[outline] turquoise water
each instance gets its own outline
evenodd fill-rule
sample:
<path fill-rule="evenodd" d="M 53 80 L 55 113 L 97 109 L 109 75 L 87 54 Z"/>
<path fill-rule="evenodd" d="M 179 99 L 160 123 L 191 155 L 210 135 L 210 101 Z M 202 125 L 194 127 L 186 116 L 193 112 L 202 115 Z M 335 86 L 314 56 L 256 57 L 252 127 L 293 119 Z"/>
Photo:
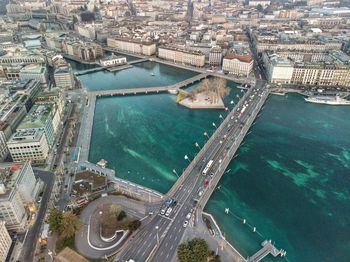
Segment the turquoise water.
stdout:
<path fill-rule="evenodd" d="M 90 74 L 83 75 L 79 77 L 85 87 L 90 90 L 98 90 L 119 89 L 141 87 L 163 86 L 173 84 L 194 76 L 198 73 L 182 69 L 178 69 L 171 66 L 159 64 L 154 62 L 145 62 L 143 63 L 135 64 L 132 68 L 115 72 L 100 71 Z M 155 76 L 150 75 L 154 72 Z"/>
<path fill-rule="evenodd" d="M 288 95 L 288 97 L 271 96 L 235 159 L 230 165 L 230 172 L 224 176 L 205 210 L 213 214 L 229 240 L 245 256 L 251 255 L 258 250 L 261 242 L 265 239 L 273 239 L 277 247 L 287 250 L 287 261 L 349 261 L 350 253 L 350 191 L 349 167 L 350 163 L 350 123 L 348 119 L 350 108 L 310 104 L 303 101 L 300 96 Z M 188 164 L 184 158 L 185 153 L 192 159 L 198 150 L 193 143 L 198 142 L 201 146 L 205 141 L 204 131 L 213 131 L 212 122 L 219 123 L 218 114 L 226 114 L 221 110 L 205 110 L 201 111 L 189 110 L 174 103 L 175 96 L 167 94 L 120 97 L 98 99 L 96 109 L 89 161 L 96 162 L 102 158 L 109 160 L 109 167 L 116 169 L 117 176 L 139 183 L 165 193 L 176 180 L 176 175 L 171 172 L 175 168 L 179 174 Z M 113 74 L 95 79 L 100 73 L 82 76 L 85 86 L 93 90 L 111 87 L 117 82 L 119 86 L 136 87 L 145 86 L 144 83 L 154 86 L 176 82 L 193 75 L 170 68 L 160 69 L 158 64 L 151 63 L 151 65 L 142 65 L 124 71 L 123 77 Z M 243 224 L 240 218 L 245 218 L 250 225 L 256 227 L 258 232 L 254 234 L 249 226 Z M 159 78 L 148 77 L 155 69 Z M 226 104 L 238 91 L 234 88 Z M 230 214 L 226 215 L 223 210 L 230 207 Z M 142 79 L 135 81 L 136 75 Z"/>
<path fill-rule="evenodd" d="M 272 96 L 269 100 L 245 142 L 238 152 L 238 156 L 229 166 L 230 171 L 220 182 L 220 188 L 213 195 L 206 209 L 213 214 L 228 238 L 240 252 L 246 256 L 253 254 L 264 239 L 271 239 L 276 242 L 277 247 L 287 250 L 287 260 L 292 261 L 350 261 L 350 179 L 349 175 L 350 159 L 350 124 L 349 120 L 350 107 L 316 105 L 305 103 L 300 96 L 288 95 L 288 98 Z M 256 227 L 259 234 L 253 233 L 251 229 L 241 222 L 242 217 L 246 219 L 249 224 Z M 224 208 L 230 208 L 231 214 L 224 215 Z"/>

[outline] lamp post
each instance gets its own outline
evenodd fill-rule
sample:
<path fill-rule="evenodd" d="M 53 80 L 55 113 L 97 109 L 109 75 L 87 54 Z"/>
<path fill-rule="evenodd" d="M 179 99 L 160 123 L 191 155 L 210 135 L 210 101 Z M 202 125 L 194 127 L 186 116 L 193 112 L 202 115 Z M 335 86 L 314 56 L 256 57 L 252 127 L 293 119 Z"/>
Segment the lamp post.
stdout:
<path fill-rule="evenodd" d="M 220 113 L 219 117 L 221 120 L 222 122 L 223 120 L 224 119 L 222 115 Z"/>
<path fill-rule="evenodd" d="M 190 164 L 191 161 L 187 155 L 186 156 L 185 154 L 184 159 L 189 161 Z"/>
<path fill-rule="evenodd" d="M 200 151 L 201 149 L 200 145 L 196 142 L 195 141 L 195 145 Z"/>
<path fill-rule="evenodd" d="M 215 123 L 213 121 L 212 125 L 217 129 L 217 127 Z"/>
<path fill-rule="evenodd" d="M 208 138 L 209 141 L 210 138 L 207 132 L 206 131 L 202 134 Z"/>
<path fill-rule="evenodd" d="M 158 232 L 159 226 L 157 226 L 159 225 L 155 226 L 155 228 L 157 231 L 157 245 L 159 245 L 159 236 Z"/>

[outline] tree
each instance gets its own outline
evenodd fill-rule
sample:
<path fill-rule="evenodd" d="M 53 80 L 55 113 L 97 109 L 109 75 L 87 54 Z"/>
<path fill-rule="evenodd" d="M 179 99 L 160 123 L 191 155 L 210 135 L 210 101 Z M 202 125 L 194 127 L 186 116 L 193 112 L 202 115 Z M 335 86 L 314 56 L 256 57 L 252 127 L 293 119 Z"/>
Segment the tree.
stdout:
<path fill-rule="evenodd" d="M 141 222 L 138 220 L 134 220 L 130 222 L 127 227 L 128 227 L 129 230 L 134 230 L 138 229 L 141 225 Z"/>
<path fill-rule="evenodd" d="M 60 231 L 61 236 L 63 239 L 67 239 L 72 238 L 75 234 L 81 227 L 81 223 L 79 219 L 76 215 L 71 212 L 67 212 L 63 214 L 61 222 Z"/>
<path fill-rule="evenodd" d="M 206 262 L 211 253 L 209 248 L 208 245 L 204 239 L 199 238 L 195 238 L 179 245 L 177 251 L 178 258 L 180 262 Z"/>
<path fill-rule="evenodd" d="M 53 209 L 51 209 L 50 212 L 48 220 L 50 228 L 53 232 L 59 232 L 61 226 L 62 216 L 62 212 L 55 208 Z"/>
<path fill-rule="evenodd" d="M 115 216 L 115 217 L 119 217 L 118 216 L 122 210 L 121 206 L 116 204 L 112 204 L 109 209 L 110 214 L 116 215 Z"/>
<path fill-rule="evenodd" d="M 126 216 L 126 215 L 125 211 L 121 210 L 117 217 L 118 222 L 119 221 L 123 220 Z"/>

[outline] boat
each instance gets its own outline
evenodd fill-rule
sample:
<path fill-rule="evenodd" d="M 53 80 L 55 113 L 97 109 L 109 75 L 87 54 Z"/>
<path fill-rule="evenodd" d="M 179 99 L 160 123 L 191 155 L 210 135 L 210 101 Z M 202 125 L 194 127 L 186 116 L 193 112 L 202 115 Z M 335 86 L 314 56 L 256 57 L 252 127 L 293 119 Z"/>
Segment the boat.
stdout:
<path fill-rule="evenodd" d="M 151 76 L 155 76 L 155 75 L 152 71 Z"/>
<path fill-rule="evenodd" d="M 272 92 L 270 93 L 274 95 L 285 96 L 286 93 L 282 92 Z"/>
<path fill-rule="evenodd" d="M 342 98 L 337 95 L 335 96 L 312 96 L 305 98 L 304 97 L 305 101 L 312 103 L 324 104 L 331 105 L 350 105 L 350 101 L 346 99 Z"/>

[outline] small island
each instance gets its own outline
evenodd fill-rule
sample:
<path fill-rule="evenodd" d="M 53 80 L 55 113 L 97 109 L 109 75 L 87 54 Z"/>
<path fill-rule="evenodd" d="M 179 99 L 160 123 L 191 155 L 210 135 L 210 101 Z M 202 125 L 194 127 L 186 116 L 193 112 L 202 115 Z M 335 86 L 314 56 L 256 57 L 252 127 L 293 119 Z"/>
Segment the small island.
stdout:
<path fill-rule="evenodd" d="M 197 88 L 188 92 L 184 91 L 185 90 L 180 90 L 176 102 L 183 106 L 193 109 L 223 109 L 226 108 L 222 99 L 230 93 L 230 89 L 226 85 L 226 80 L 221 78 L 210 78 L 212 79 L 205 78 Z"/>

